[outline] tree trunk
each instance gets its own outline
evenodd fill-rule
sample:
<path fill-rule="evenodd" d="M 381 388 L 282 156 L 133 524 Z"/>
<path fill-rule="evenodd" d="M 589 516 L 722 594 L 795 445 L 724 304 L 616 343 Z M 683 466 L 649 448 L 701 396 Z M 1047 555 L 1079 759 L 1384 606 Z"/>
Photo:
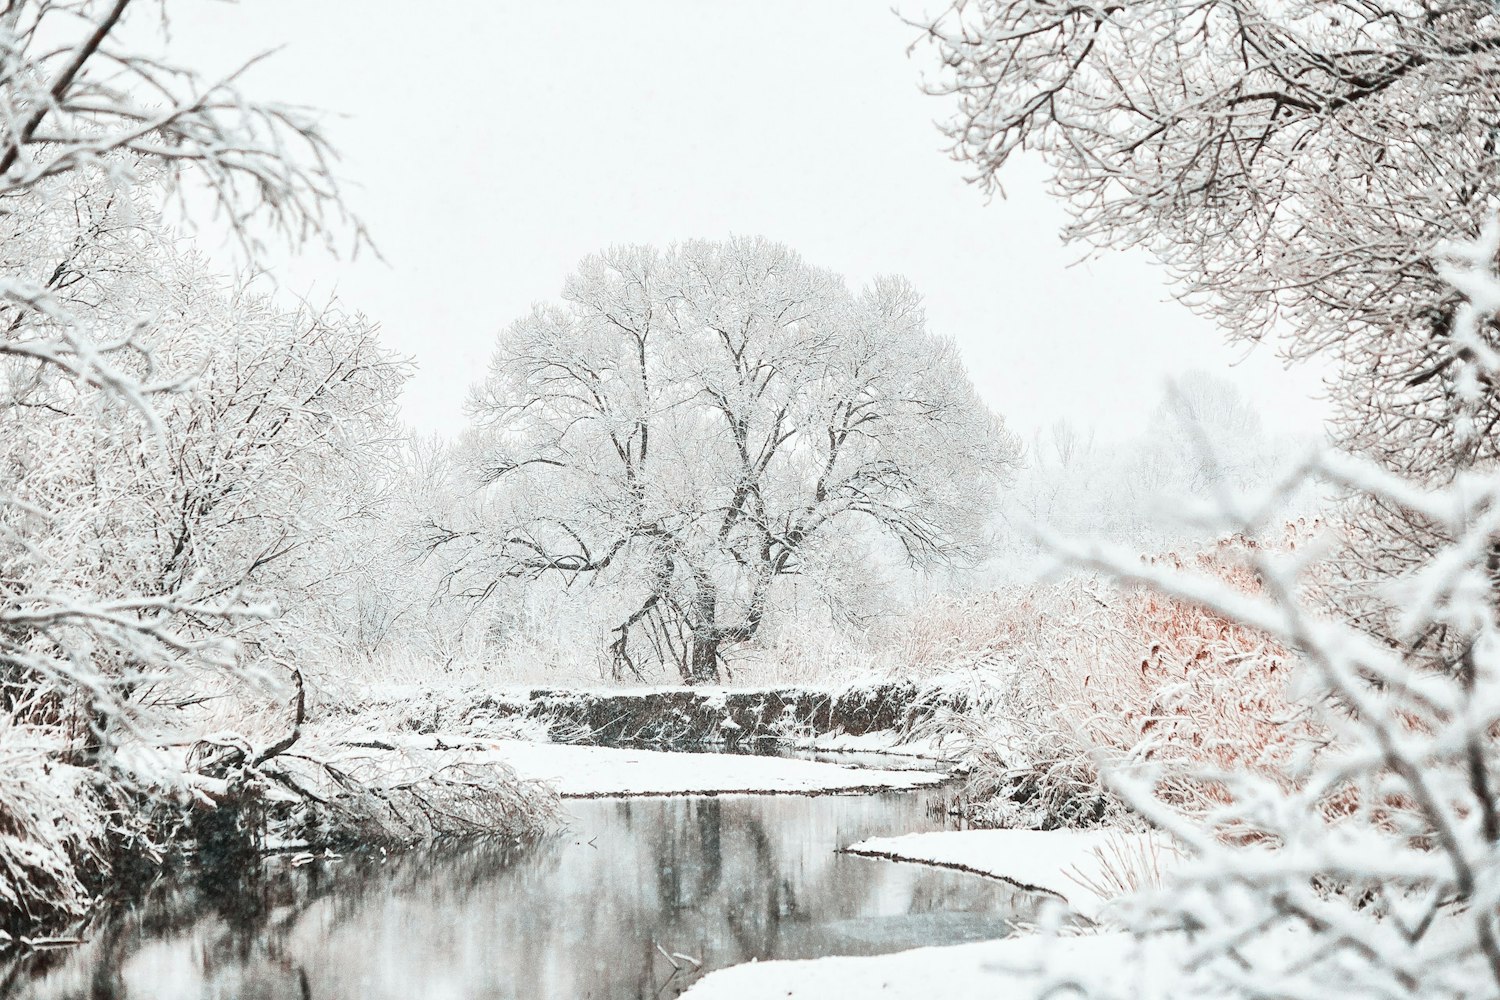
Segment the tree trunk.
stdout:
<path fill-rule="evenodd" d="M 695 633 L 692 637 L 689 659 L 687 680 L 690 685 L 715 684 L 720 680 L 718 668 L 718 653 L 721 640 L 716 630 L 703 634 Z"/>
<path fill-rule="evenodd" d="M 713 684 L 719 682 L 718 659 L 719 649 L 724 637 L 722 631 L 717 626 L 717 592 L 706 575 L 695 572 L 695 591 L 692 602 L 691 641 L 688 657 L 686 682 L 690 685 Z"/>

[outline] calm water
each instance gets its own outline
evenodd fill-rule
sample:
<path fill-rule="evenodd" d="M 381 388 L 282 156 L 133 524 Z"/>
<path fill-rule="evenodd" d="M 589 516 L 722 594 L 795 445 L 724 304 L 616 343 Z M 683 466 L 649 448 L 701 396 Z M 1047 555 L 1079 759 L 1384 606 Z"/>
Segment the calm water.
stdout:
<path fill-rule="evenodd" d="M 978 876 L 838 854 L 834 850 L 864 837 L 945 828 L 942 790 L 863 796 L 785 796 L 571 801 L 569 832 L 519 850 L 493 844 L 367 860 L 314 864 L 268 876 L 257 887 L 168 884 L 90 933 L 90 943 L 0 971 L 0 994 L 41 998 L 178 998 L 364 1000 L 431 998 L 674 998 L 703 974 L 662 952 L 691 956 L 706 970 L 749 960 L 871 953 L 1002 936 L 1008 920 L 1034 915 L 1035 897 Z"/>

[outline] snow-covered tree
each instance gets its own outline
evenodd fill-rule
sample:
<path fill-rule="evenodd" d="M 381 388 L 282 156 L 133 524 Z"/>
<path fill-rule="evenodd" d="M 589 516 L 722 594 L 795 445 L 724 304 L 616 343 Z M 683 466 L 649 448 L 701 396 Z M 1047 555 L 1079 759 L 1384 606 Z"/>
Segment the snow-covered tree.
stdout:
<path fill-rule="evenodd" d="M 1081 429 L 1064 419 L 1035 434 L 1014 488 L 1008 491 L 1001 509 L 1009 527 L 996 569 L 1008 576 L 1026 567 L 1004 560 L 1044 550 L 1036 531 L 1102 538 L 1147 552 L 1213 541 L 1197 528 L 1170 517 L 1171 504 L 1182 499 L 1200 501 L 1258 486 L 1278 475 L 1289 461 L 1309 452 L 1319 443 L 1314 436 L 1299 437 L 1267 432 L 1258 413 L 1228 381 L 1202 371 L 1186 371 L 1172 381 L 1151 412 L 1145 431 L 1104 442 L 1092 428 Z M 1284 514 L 1290 519 L 1311 514 L 1321 498 L 1309 489 L 1289 498 Z"/>
<path fill-rule="evenodd" d="M 314 537 L 327 497 L 310 503 L 320 475 L 360 449 L 338 435 L 361 435 L 400 379 L 363 323 L 239 302 L 158 225 L 166 200 L 179 195 L 184 208 L 212 207 L 253 260 L 270 232 L 294 242 L 347 229 L 327 146 L 312 119 L 299 110 L 253 100 L 231 79 L 206 80 L 179 56 L 165 33 L 169 4 L 110 0 L 19 0 L 0 9 L 0 811 L 8 834 L 0 848 L 0 921 L 10 927 L 53 911 L 76 912 L 87 899 L 83 878 L 106 870 L 115 847 L 152 851 L 146 790 L 176 777 L 115 753 L 128 734 L 161 731 L 171 691 L 189 683 L 221 693 L 256 670 L 262 659 L 232 641 L 275 609 L 271 575 L 291 569 L 296 539 Z"/>
<path fill-rule="evenodd" d="M 26 418 L 35 413 L 91 417 L 72 427 L 90 426 L 92 452 L 72 452 L 46 439 L 29 439 L 35 451 L 11 456 L 31 468 L 10 467 L 0 489 L 4 567 L 0 574 L 0 632 L 6 676 L 37 676 L 84 686 L 104 709 L 116 703 L 111 691 L 99 688 L 95 667 L 110 660 L 163 666 L 187 661 L 224 663 L 222 648 L 173 631 L 173 618 L 235 614 L 237 595 L 205 595 L 188 578 L 172 574 L 147 586 L 113 587 L 110 575 L 58 577 L 39 568 L 67 558 L 69 527 L 87 503 L 102 510 L 91 530 L 110 535 L 108 489 L 148 494 L 168 472 L 159 449 L 141 461 L 133 484 L 94 482 L 95 497 L 48 495 L 47 486 L 63 481 L 90 482 L 86 469 L 135 448 L 138 430 L 111 411 L 124 404 L 155 430 L 161 428 L 154 397 L 184 389 L 196 372 L 159 365 L 152 334 L 171 324 L 173 302 L 156 298 L 164 285 L 153 268 L 166 257 L 160 236 L 138 222 L 138 209 L 158 207 L 165 193 L 200 188 L 252 253 L 267 229 L 297 240 L 324 233 L 343 215 L 327 147 L 314 121 L 295 109 L 254 101 L 239 91 L 234 79 L 212 82 L 151 42 L 165 31 L 166 5 L 116 0 L 35 0 L 10 4 L 0 14 L 0 203 L 5 231 L 4 272 L 0 274 L 0 401 L 14 442 L 36 428 Z M 137 556 L 134 539 L 122 534 L 128 558 Z"/>
<path fill-rule="evenodd" d="M 1288 358 L 1322 357 L 1339 368 L 1329 386 L 1340 444 L 1405 474 L 1440 479 L 1464 453 L 1495 459 L 1500 434 L 1456 437 L 1456 360 L 1471 348 L 1454 336 L 1455 294 L 1440 275 L 1433 251 L 1453 235 L 1475 236 L 1500 198 L 1500 90 L 1494 70 L 1500 30 L 1492 3 L 1475 0 L 1437 6 L 1412 0 L 1342 0 L 1314 5 L 1235 0 L 1186 5 L 1162 0 L 1122 5 L 1035 0 L 961 0 L 925 27 L 941 66 L 930 87 L 957 102 L 946 128 L 954 155 L 973 168 L 973 180 L 995 189 L 1005 163 L 1024 149 L 1049 163 L 1053 183 L 1074 211 L 1070 234 L 1105 247 L 1143 246 L 1169 265 L 1184 300 L 1217 315 L 1229 336 L 1246 342 L 1278 338 Z M 1476 421 L 1492 432 L 1500 415 L 1500 397 L 1488 390 Z M 1486 324 L 1473 335 L 1492 344 L 1495 332 Z"/>
<path fill-rule="evenodd" d="M 372 323 L 336 310 L 279 307 L 270 296 L 217 276 L 179 241 L 168 238 L 145 204 L 122 210 L 117 193 L 85 186 L 26 218 L 25 238 L 5 242 L 31 255 L 31 266 L 50 268 L 72 315 L 104 324 L 141 316 L 133 359 L 117 361 L 117 371 L 144 376 L 149 366 L 184 379 L 178 390 L 153 394 L 149 408 L 52 365 L 15 363 L 6 367 L 11 404 L 1 410 L 0 467 L 26 502 L 0 506 L 5 572 L 21 596 L 84 609 L 95 594 L 134 594 L 150 614 L 116 616 L 114 638 L 64 623 L 9 632 L 0 698 L 16 720 L 35 720 L 66 709 L 80 740 L 97 747 L 111 724 L 135 721 L 152 703 L 173 698 L 200 665 L 256 670 L 287 661 L 285 634 L 302 622 L 301 650 L 310 650 L 309 621 L 331 625 L 338 581 L 358 555 L 346 551 L 350 527 L 378 496 L 375 476 L 385 459 L 404 368 L 380 347 Z M 49 263 L 76 250 L 79 256 L 64 267 Z M 220 642 L 232 636 L 242 643 L 234 654 Z M 12 613 L 37 613 L 28 601 Z"/>
<path fill-rule="evenodd" d="M 250 253 L 258 251 L 268 230 L 293 241 L 333 234 L 347 218 L 331 166 L 332 153 L 313 118 L 297 108 L 254 100 L 238 89 L 237 74 L 221 80 L 209 79 L 151 41 L 165 35 L 168 5 L 127 0 L 21 0 L 0 11 L 0 208 L 8 216 L 29 211 L 25 203 L 59 198 L 58 179 L 85 180 L 125 201 L 142 181 L 163 185 L 154 195 L 201 192 Z M 94 328 L 65 310 L 53 277 L 9 272 L 0 285 L 0 298 L 12 315 L 0 344 L 0 355 L 46 363 L 137 400 L 159 384 L 118 369 L 114 361 L 135 353 L 134 327 Z"/>
<path fill-rule="evenodd" d="M 902 280 L 882 277 L 858 293 L 782 246 L 750 238 L 721 242 L 692 242 L 664 251 L 635 245 L 588 257 L 565 285 L 562 304 L 541 306 L 503 333 L 488 376 L 472 397 L 477 428 L 468 446 L 481 490 L 465 519 L 432 526 L 432 543 L 465 546 L 470 574 L 489 580 L 557 575 L 594 580 L 623 595 L 626 610 L 613 631 L 612 651 L 618 666 L 635 671 L 648 659 L 675 665 L 686 682 L 715 680 L 725 648 L 754 638 L 778 578 L 811 574 L 836 587 L 825 568 L 849 566 L 839 555 L 866 527 L 896 541 L 912 564 L 929 565 L 974 558 L 995 490 L 1016 463 L 1019 447 L 1002 423 L 980 403 L 951 343 L 927 332 L 918 295 Z"/>

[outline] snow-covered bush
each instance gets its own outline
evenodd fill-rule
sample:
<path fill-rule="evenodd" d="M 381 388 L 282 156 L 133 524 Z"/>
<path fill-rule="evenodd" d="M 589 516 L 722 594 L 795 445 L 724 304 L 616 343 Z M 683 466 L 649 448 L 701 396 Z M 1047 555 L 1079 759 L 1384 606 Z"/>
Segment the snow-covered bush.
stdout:
<path fill-rule="evenodd" d="M 967 685 L 967 712 L 936 720 L 932 728 L 971 766 L 971 790 L 984 801 L 991 821 L 1045 827 L 1131 822 L 1127 806 L 1106 787 L 1101 775 L 1116 765 L 1141 760 L 1252 767 L 1274 774 L 1309 734 L 1288 716 L 1287 687 L 1294 659 L 1283 644 L 1204 607 L 1137 586 L 1120 586 L 1099 575 L 1078 575 L 936 602 L 911 616 L 906 645 L 916 669 L 949 673 L 951 685 Z M 1263 545 L 1243 536 L 1231 536 L 1193 552 L 1140 558 L 1143 565 L 1196 569 L 1247 595 L 1261 591 L 1252 560 Z M 1183 781 L 1171 792 L 1178 806 L 1203 810 L 1217 800 L 1218 790 L 1210 785 Z M 1286 524 L 1271 546 L 1289 551 L 1308 538 L 1310 525 Z"/>
<path fill-rule="evenodd" d="M 1144 891 L 1123 901 L 1115 916 L 1140 936 L 1187 935 L 1173 992 L 1179 995 L 1392 997 L 1473 997 L 1500 991 L 1500 562 L 1500 472 L 1489 462 L 1451 469 L 1437 481 L 1413 482 L 1362 460 L 1332 454 L 1309 463 L 1306 473 L 1430 523 L 1436 543 L 1400 561 L 1378 585 L 1380 602 L 1396 616 L 1378 632 L 1308 599 L 1305 581 L 1320 557 L 1317 546 L 1248 553 L 1260 587 L 1249 593 L 1202 569 L 1142 563 L 1115 549 L 1059 542 L 1063 556 L 1258 632 L 1295 654 L 1294 698 L 1281 725 L 1301 726 L 1318 735 L 1267 772 L 1244 761 L 1139 760 L 1113 769 L 1108 780 L 1131 808 L 1171 837 L 1188 855 L 1161 891 Z M 1459 407 L 1489 393 L 1500 362 L 1491 342 L 1500 296 L 1495 271 L 1500 225 L 1492 225 L 1477 242 L 1447 248 L 1443 268 L 1465 296 L 1452 344 Z M 1269 504 L 1250 501 L 1205 513 L 1205 522 L 1252 532 Z M 1185 781 L 1218 789 L 1205 808 L 1184 809 L 1173 793 Z M 1478 432 L 1472 425 L 1454 430 L 1459 437 Z M 1094 995 L 1128 995 L 1102 986 Z"/>
<path fill-rule="evenodd" d="M 1328 458 L 1316 470 L 1331 480 L 1401 503 L 1452 528 L 1457 540 L 1416 571 L 1390 580 L 1391 596 L 1407 609 L 1400 645 L 1391 646 L 1309 604 L 1298 588 L 1306 559 L 1262 548 L 1251 557 L 1263 588 L 1250 595 L 1207 573 L 1136 562 L 1123 554 L 1079 546 L 1069 555 L 1178 601 L 1195 604 L 1296 651 L 1296 697 L 1273 722 L 1318 736 L 1298 743 L 1269 771 L 1247 760 L 1144 759 L 1116 763 L 1107 778 L 1129 807 L 1185 847 L 1189 855 L 1164 892 L 1140 894 L 1122 907 L 1119 917 L 1140 933 L 1187 931 L 1195 935 L 1186 994 L 1227 988 L 1235 995 L 1474 996 L 1481 981 L 1500 987 L 1500 952 L 1495 947 L 1500 830 L 1495 792 L 1500 763 L 1495 734 L 1500 721 L 1500 647 L 1492 564 L 1492 540 L 1500 526 L 1500 479 L 1493 474 L 1463 476 L 1451 487 L 1428 491 L 1348 459 Z M 1185 786 L 1214 789 L 1185 808 L 1178 791 Z"/>
<path fill-rule="evenodd" d="M 91 874 L 107 866 L 110 836 L 122 833 L 112 815 L 121 803 L 109 801 L 109 791 L 97 784 L 94 771 L 62 761 L 56 734 L 41 728 L 25 726 L 0 718 L 0 868 L 0 914 L 7 916 L 5 923 L 17 927 L 81 912 L 91 900 Z"/>

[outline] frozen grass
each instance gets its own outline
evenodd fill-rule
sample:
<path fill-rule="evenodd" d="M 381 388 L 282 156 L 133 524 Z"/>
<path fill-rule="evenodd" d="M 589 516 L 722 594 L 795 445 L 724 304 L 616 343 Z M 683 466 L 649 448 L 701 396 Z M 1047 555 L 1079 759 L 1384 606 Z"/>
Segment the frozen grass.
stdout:
<path fill-rule="evenodd" d="M 1087 858 L 1082 859 L 1065 870 L 1064 874 L 1085 891 L 1100 899 L 1107 900 L 1164 888 L 1166 873 L 1185 856 L 1166 836 L 1151 830 L 1133 834 L 1116 830 L 1107 832 L 1102 841 L 1092 847 Z"/>

